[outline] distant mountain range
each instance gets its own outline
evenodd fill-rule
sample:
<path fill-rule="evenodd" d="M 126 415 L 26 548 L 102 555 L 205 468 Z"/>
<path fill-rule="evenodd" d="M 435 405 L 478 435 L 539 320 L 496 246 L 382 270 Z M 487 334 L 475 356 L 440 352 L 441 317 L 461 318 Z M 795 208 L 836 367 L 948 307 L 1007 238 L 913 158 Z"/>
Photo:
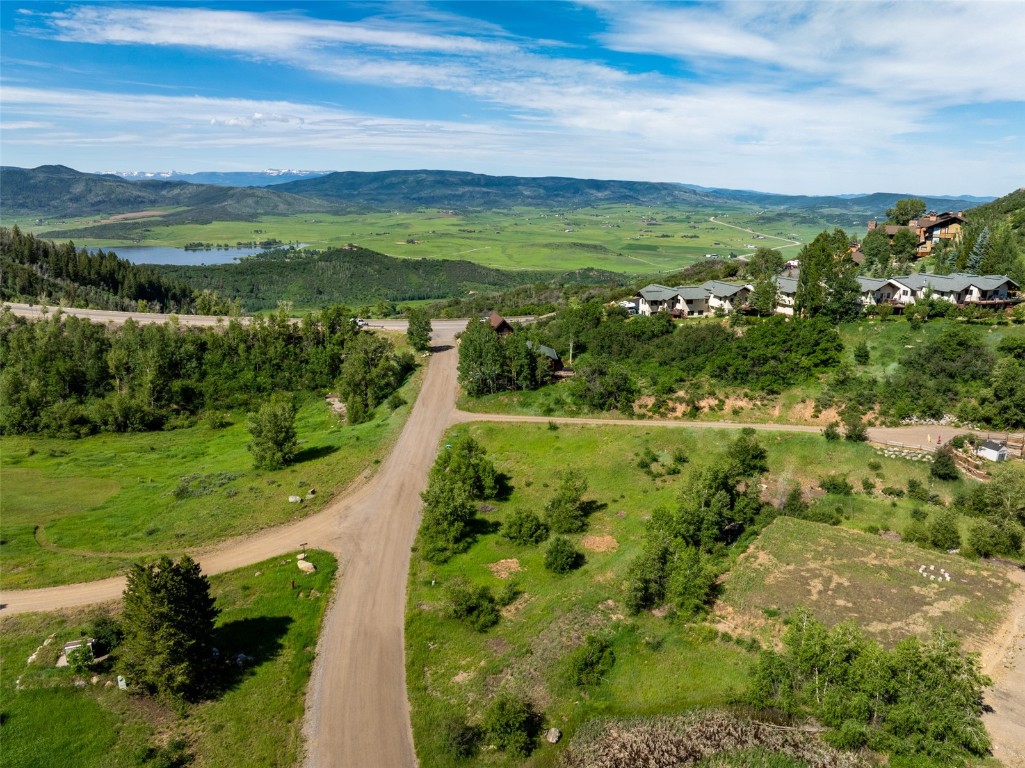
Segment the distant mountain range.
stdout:
<path fill-rule="evenodd" d="M 961 196 L 932 196 L 909 193 L 891 193 L 843 194 L 828 196 L 801 196 L 722 188 L 710 188 L 687 184 L 681 184 L 685 187 L 767 207 L 776 208 L 826 211 L 830 210 L 870 214 L 880 216 L 899 199 L 914 197 L 924 200 L 929 210 L 964 210 L 997 199 L 993 197 Z"/>
<path fill-rule="evenodd" d="M 520 207 L 575 209 L 610 204 L 716 210 L 743 205 L 774 209 L 853 214 L 878 218 L 900 198 L 913 196 L 901 193 L 878 193 L 856 196 L 795 196 L 740 190 L 702 188 L 687 184 L 543 177 L 490 176 L 463 172 L 424 170 L 365 172 L 271 171 L 249 174 L 177 174 L 181 178 L 132 176 L 133 181 L 114 174 L 85 174 L 63 166 L 43 166 L 33 169 L 0 167 L 0 210 L 9 215 L 29 215 L 43 218 L 112 215 L 155 209 L 179 209 L 162 216 L 162 223 L 252 219 L 260 216 L 315 212 L 356 212 L 372 210 L 414 210 L 418 208 L 473 210 Z M 931 210 L 964 210 L 979 204 L 980 197 L 953 198 L 918 195 Z M 225 186 L 222 181 L 286 179 L 299 174 L 304 178 L 273 184 Z M 199 178 L 220 178 L 218 183 L 192 183 Z"/>
<path fill-rule="evenodd" d="M 262 215 L 321 212 L 331 208 L 331 204 L 264 188 L 232 187 L 153 179 L 132 182 L 113 175 L 87 174 L 59 165 L 28 169 L 0 167 L 0 207 L 6 214 L 69 218 L 98 215 L 113 215 L 157 209 L 179 208 L 184 209 L 163 216 L 163 223 L 187 222 L 206 223 L 210 221 L 247 219 Z"/>
<path fill-rule="evenodd" d="M 263 171 L 249 172 L 210 172 L 182 173 L 174 170 L 161 172 L 139 171 L 114 171 L 100 175 L 115 175 L 130 181 L 151 180 L 165 180 L 182 181 L 195 184 L 205 184 L 223 186 L 250 187 L 264 187 L 282 183 L 313 178 L 331 173 L 331 171 L 276 169 L 268 169 Z"/>

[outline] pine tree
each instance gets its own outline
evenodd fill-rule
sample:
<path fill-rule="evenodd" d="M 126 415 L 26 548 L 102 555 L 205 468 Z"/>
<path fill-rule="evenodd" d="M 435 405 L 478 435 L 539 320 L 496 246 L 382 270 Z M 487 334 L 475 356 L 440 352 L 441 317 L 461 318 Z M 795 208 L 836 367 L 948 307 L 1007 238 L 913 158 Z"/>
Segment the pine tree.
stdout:
<path fill-rule="evenodd" d="M 966 264 L 966 271 L 970 274 L 978 274 L 980 266 L 986 254 L 990 233 L 987 225 L 979 234 L 968 256 Z"/>
<path fill-rule="evenodd" d="M 212 656 L 214 623 L 219 612 L 209 591 L 209 583 L 196 562 L 186 555 L 176 563 L 165 555 L 153 565 L 134 564 L 129 571 L 124 595 L 122 621 L 124 637 L 119 648 L 119 662 L 130 685 L 146 692 L 162 695 L 174 700 L 193 699 L 204 691 L 203 675 Z"/>

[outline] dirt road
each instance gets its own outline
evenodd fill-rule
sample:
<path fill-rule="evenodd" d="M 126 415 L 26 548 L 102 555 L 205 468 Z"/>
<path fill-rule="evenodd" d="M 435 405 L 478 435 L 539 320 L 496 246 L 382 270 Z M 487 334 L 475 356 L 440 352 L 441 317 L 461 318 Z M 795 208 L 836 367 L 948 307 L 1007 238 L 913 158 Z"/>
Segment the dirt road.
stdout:
<path fill-rule="evenodd" d="M 195 554 L 206 573 L 223 572 L 296 551 L 300 543 L 334 552 L 341 564 L 336 594 L 325 618 L 306 704 L 307 765 L 313 768 L 416 765 L 405 686 L 403 624 L 410 551 L 419 520 L 420 495 L 442 434 L 451 423 L 473 421 L 586 423 L 604 425 L 661 426 L 696 428 L 738 428 L 748 425 L 726 422 L 578 419 L 475 414 L 454 411 L 457 353 L 451 344 L 455 332 L 465 328 L 464 320 L 434 321 L 436 352 L 430 362 L 423 388 L 394 449 L 372 478 L 352 488 L 314 516 L 215 546 Z M 996 711 L 987 719 L 1003 759 L 1025 748 L 1021 732 L 1022 694 L 1025 689 L 1025 601 L 1020 601 L 1014 624 L 1021 630 L 1003 658 L 1006 668 L 987 697 Z M 1 614 L 58 609 L 117 599 L 124 589 L 123 577 L 37 590 L 4 592 L 0 597 Z M 869 430 L 873 439 L 924 445 L 928 434 L 935 440 L 935 426 Z M 817 433 L 819 426 L 759 424 L 754 429 Z M 400 321 L 389 321 L 386 326 L 401 330 Z"/>
<path fill-rule="evenodd" d="M 1007 768 L 1025 768 L 1025 572 L 1019 569 L 1010 570 L 1011 577 L 1019 586 L 1007 619 L 996 635 L 983 651 L 981 659 L 983 671 L 993 679 L 993 685 L 985 691 L 984 699 L 988 709 L 983 716 L 983 721 L 991 737 L 993 754 Z"/>

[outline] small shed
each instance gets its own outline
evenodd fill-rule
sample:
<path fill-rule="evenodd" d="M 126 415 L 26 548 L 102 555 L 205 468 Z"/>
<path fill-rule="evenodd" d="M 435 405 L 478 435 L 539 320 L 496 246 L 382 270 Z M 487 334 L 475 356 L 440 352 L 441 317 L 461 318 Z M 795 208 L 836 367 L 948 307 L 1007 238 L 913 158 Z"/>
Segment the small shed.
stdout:
<path fill-rule="evenodd" d="M 1006 445 L 994 441 L 986 440 L 976 450 L 976 454 L 981 457 L 993 461 L 1006 461 L 1008 458 L 1008 451 Z"/>
<path fill-rule="evenodd" d="M 495 332 L 500 336 L 505 336 L 513 333 L 514 329 L 506 319 L 496 312 L 492 311 L 487 317 L 486 320 Z"/>

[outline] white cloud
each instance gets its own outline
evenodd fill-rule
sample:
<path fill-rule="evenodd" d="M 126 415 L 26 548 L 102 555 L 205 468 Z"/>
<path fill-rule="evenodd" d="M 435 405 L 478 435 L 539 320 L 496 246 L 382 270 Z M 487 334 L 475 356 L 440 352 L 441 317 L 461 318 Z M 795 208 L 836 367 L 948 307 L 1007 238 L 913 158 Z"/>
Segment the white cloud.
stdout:
<path fill-rule="evenodd" d="M 10 125 L 50 123 L 54 129 L 16 138 L 21 142 L 100 142 L 126 128 L 145 145 L 195 151 L 334 152 L 344 159 L 336 167 L 391 162 L 379 167 L 446 166 L 505 173 L 559 173 L 824 192 L 887 187 L 878 177 L 911 179 L 918 189 L 932 174 L 948 192 L 950 179 L 984 179 L 986 165 L 1000 164 L 1001 179 L 1025 174 L 1025 161 L 991 146 L 981 163 L 964 159 L 963 148 L 928 142 L 946 128 L 936 119 L 937 109 L 996 101 L 1025 102 L 1025 48 L 1019 39 L 1025 26 L 1025 3 L 875 3 L 855 2 L 736 2 L 690 5 L 611 2 L 594 4 L 608 28 L 599 38 L 608 50 L 591 53 L 519 38 L 491 25 L 418 6 L 415 17 L 394 5 L 361 22 L 337 22 L 294 14 L 125 5 L 72 7 L 57 13 L 31 13 L 31 22 L 40 34 L 81 43 L 175 46 L 286 65 L 328 81 L 317 99 L 346 103 L 346 84 L 422 89 L 458 94 L 482 106 L 489 118 L 437 120 L 424 109 L 422 119 L 403 119 L 293 101 L 9 88 L 1 96 Z M 639 72 L 617 67 L 613 51 L 662 56 L 661 68 Z M 916 158 L 924 142 L 935 161 L 925 169 Z M 303 161 L 282 157 L 280 164 L 303 165 Z M 677 77 L 678 66 L 694 76 Z M 304 163 L 324 168 L 322 159 Z"/>

